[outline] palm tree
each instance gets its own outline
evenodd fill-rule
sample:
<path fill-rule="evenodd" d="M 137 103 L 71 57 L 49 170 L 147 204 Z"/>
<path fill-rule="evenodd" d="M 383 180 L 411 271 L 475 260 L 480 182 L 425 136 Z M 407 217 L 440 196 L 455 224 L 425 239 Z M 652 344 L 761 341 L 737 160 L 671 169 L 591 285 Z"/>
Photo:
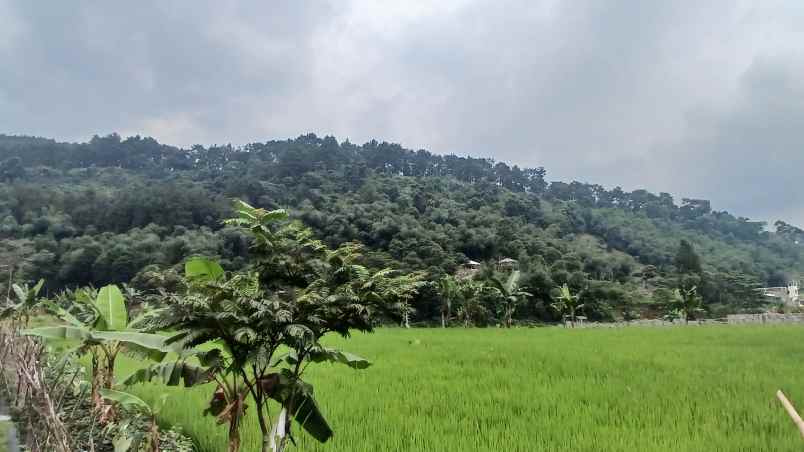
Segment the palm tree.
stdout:
<path fill-rule="evenodd" d="M 513 315 L 518 305 L 527 298 L 533 295 L 525 291 L 519 286 L 520 272 L 517 270 L 512 272 L 507 279 L 503 283 L 497 276 L 493 276 L 490 280 L 492 288 L 499 293 L 501 300 L 502 315 L 505 326 L 508 328 L 512 327 Z"/>
<path fill-rule="evenodd" d="M 584 304 L 580 304 L 580 294 L 573 295 L 566 283 L 559 288 L 559 294 L 556 298 L 555 302 L 551 304 L 551 307 L 563 315 L 565 318 L 569 316 L 571 327 L 575 327 L 576 312 L 584 307 Z"/>
<path fill-rule="evenodd" d="M 460 297 L 460 288 L 458 283 L 453 276 L 444 276 L 439 282 L 439 290 L 442 302 L 441 307 L 441 320 L 442 328 L 446 328 L 447 325 L 452 315 L 452 303 Z"/>

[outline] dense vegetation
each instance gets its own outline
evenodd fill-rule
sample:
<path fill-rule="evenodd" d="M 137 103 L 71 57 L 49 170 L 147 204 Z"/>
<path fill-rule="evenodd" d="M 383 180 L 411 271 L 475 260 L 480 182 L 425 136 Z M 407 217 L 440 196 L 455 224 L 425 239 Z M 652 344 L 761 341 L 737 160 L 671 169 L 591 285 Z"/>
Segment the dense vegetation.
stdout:
<path fill-rule="evenodd" d="M 631 192 L 578 182 L 548 182 L 544 168 L 525 169 L 490 160 L 407 150 L 398 145 L 373 141 L 361 146 L 308 134 L 293 140 L 249 144 L 243 147 L 217 146 L 182 149 L 163 145 L 150 138 L 107 136 L 76 145 L 29 137 L 0 136 L 0 264 L 14 266 L 16 280 L 47 280 L 46 292 L 77 286 L 127 282 L 140 289 L 171 288 L 178 281 L 177 268 L 190 255 L 216 256 L 226 270 L 240 270 L 248 264 L 251 239 L 239 229 L 222 224 L 231 213 L 230 198 L 237 197 L 263 209 L 287 208 L 331 248 L 355 240 L 367 246 L 361 263 L 369 267 L 427 271 L 429 283 L 412 301 L 414 322 L 438 322 L 445 299 L 436 281 L 460 271 L 468 258 L 486 263 L 478 277 L 491 281 L 495 275 L 495 262 L 504 257 L 516 258 L 521 275 L 517 284 L 528 294 L 513 313 L 514 320 L 556 321 L 561 314 L 552 308 L 557 287 L 567 284 L 591 319 L 606 320 L 656 314 L 661 306 L 672 303 L 673 289 L 697 287 L 708 315 L 756 309 L 760 302 L 753 287 L 781 285 L 804 269 L 801 229 L 780 221 L 772 233 L 763 223 L 713 210 L 706 199 L 685 199 L 678 205 L 668 193 L 656 195 L 641 189 Z M 481 297 L 470 318 L 473 324 L 504 323 L 506 315 Z"/>
<path fill-rule="evenodd" d="M 82 440 L 73 435 L 55 395 L 67 389 L 50 390 L 57 385 L 82 387 L 79 403 L 87 408 L 103 437 L 91 438 L 101 443 L 113 431 L 114 451 L 140 450 L 146 452 L 177 449 L 164 446 L 157 422 L 161 405 L 147 402 L 125 390 L 130 386 L 158 381 L 165 385 L 190 387 L 210 383 L 207 404 L 201 412 L 228 426 L 227 451 L 241 451 L 241 426 L 248 413 L 256 416 L 262 437 L 261 451 L 281 452 L 295 440 L 290 424 L 295 424 L 321 443 L 330 439 L 334 433 L 318 405 L 314 391 L 305 374 L 312 363 L 339 363 L 355 369 L 365 369 L 372 363 L 354 354 L 325 346 L 321 341 L 330 334 L 348 338 L 352 331 L 371 332 L 379 317 L 407 313 L 406 303 L 423 284 L 421 272 L 402 274 L 394 269 L 371 270 L 359 264 L 361 246 L 351 241 L 331 250 L 298 221 L 289 220 L 286 211 L 260 209 L 238 200 L 234 208 L 236 216 L 225 221 L 253 239 L 250 254 L 253 266 L 243 272 L 226 272 L 216 261 L 198 256 L 187 260 L 177 290 L 149 295 L 150 304 L 138 303 L 141 294 L 128 286 L 124 293 L 113 283 L 96 291 L 90 287 L 63 291 L 53 298 L 41 297 L 44 279 L 33 286 L 12 284 L 15 299 L 7 299 L 0 310 L 0 388 L 25 415 L 14 414 L 17 421 L 39 417 L 43 434 L 34 434 L 29 444 L 51 441 L 33 449 L 66 452 L 82 447 Z M 118 360 L 125 355 L 137 357 L 143 366 L 125 379 L 115 379 Z M 76 357 L 85 357 L 89 362 L 89 376 L 83 379 Z M 54 382 L 44 383 L 41 376 L 54 371 Z M 29 328 L 32 319 L 45 321 L 46 326 Z M 62 353 L 51 354 L 52 346 L 68 348 Z M 62 378 L 67 364 L 76 371 Z"/>

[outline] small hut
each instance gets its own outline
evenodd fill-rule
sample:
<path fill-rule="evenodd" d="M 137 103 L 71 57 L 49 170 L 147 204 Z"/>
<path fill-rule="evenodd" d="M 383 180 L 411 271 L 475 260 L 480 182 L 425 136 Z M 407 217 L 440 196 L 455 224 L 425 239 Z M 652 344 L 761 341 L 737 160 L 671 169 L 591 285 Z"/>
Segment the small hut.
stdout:
<path fill-rule="evenodd" d="M 504 258 L 498 261 L 498 268 L 501 270 L 513 270 L 517 269 L 518 265 L 518 261 L 514 259 L 510 258 Z"/>
<path fill-rule="evenodd" d="M 470 260 L 463 265 L 468 269 L 479 269 L 482 265 L 481 263 L 473 260 Z"/>

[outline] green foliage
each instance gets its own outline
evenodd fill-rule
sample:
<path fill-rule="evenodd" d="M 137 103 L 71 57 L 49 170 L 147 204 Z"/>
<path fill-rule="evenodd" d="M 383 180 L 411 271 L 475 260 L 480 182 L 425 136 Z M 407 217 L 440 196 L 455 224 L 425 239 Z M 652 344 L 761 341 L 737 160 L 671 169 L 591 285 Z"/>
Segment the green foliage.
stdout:
<path fill-rule="evenodd" d="M 156 380 L 167 386 L 176 386 L 182 384 L 186 387 L 191 387 L 200 384 L 204 384 L 213 380 L 212 369 L 192 365 L 184 361 L 171 361 L 152 365 L 139 369 L 122 380 L 121 385 L 128 386 L 144 383 L 148 383 Z"/>
<path fill-rule="evenodd" d="M 132 394 L 125 392 L 112 389 L 102 388 L 99 392 L 102 397 L 115 402 L 127 408 L 133 408 L 142 411 L 148 415 L 152 415 L 152 410 L 149 404 Z"/>
<path fill-rule="evenodd" d="M 581 296 L 577 294 L 573 295 L 566 283 L 558 289 L 558 293 L 555 298 L 555 302 L 551 304 L 551 307 L 570 320 L 571 326 L 575 327 L 576 316 L 577 312 L 586 306 L 580 302 Z"/>
<path fill-rule="evenodd" d="M 73 314 L 58 303 L 47 301 L 43 303 L 50 313 L 69 325 L 46 326 L 22 331 L 23 335 L 34 336 L 49 340 L 62 341 L 66 340 L 77 341 L 79 345 L 70 352 L 91 355 L 91 376 L 92 398 L 98 409 L 103 409 L 103 399 L 100 395 L 101 389 L 111 389 L 114 383 L 114 374 L 117 357 L 121 352 L 140 357 L 160 361 L 169 353 L 181 351 L 176 347 L 166 342 L 166 338 L 160 335 L 133 331 L 129 328 L 127 307 L 121 291 L 114 284 L 100 289 L 93 300 L 92 291 L 83 289 L 67 292 L 59 301 L 71 304 L 70 309 L 75 309 L 78 315 Z"/>
<path fill-rule="evenodd" d="M 691 243 L 686 240 L 681 240 L 675 260 L 675 264 L 681 273 L 700 273 L 702 270 L 700 258 L 696 253 Z"/>
<path fill-rule="evenodd" d="M 512 326 L 513 316 L 518 305 L 533 295 L 524 290 L 519 284 L 521 275 L 520 271 L 516 270 L 510 273 L 504 281 L 500 277 L 496 275 L 490 279 L 491 286 L 495 291 L 500 300 L 501 314 L 502 319 L 505 326 L 510 328 Z"/>
<path fill-rule="evenodd" d="M 439 292 L 442 302 L 440 309 L 442 321 L 442 327 L 446 327 L 452 316 L 452 312 L 453 304 L 460 298 L 460 284 L 453 276 L 444 276 L 439 281 Z"/>
<path fill-rule="evenodd" d="M 311 362 L 319 363 L 323 362 L 340 363 L 348 366 L 354 369 L 363 369 L 367 368 L 371 365 L 370 361 L 355 354 L 321 346 L 317 346 L 310 349 L 306 358 Z M 298 355 L 294 352 L 290 352 L 286 359 L 289 364 L 294 365 L 299 362 Z"/>
<path fill-rule="evenodd" d="M 16 321 L 23 320 L 27 324 L 28 319 L 40 305 L 41 301 L 39 297 L 40 292 L 44 284 L 44 280 L 40 279 L 36 284 L 30 287 L 26 284 L 20 285 L 12 283 L 11 287 L 16 298 L 16 301 L 9 299 L 4 307 L 0 308 L 0 320 L 10 319 Z"/>
<path fill-rule="evenodd" d="M 100 330 L 115 331 L 122 331 L 128 326 L 128 314 L 123 295 L 119 288 L 115 285 L 108 285 L 99 290 L 95 303 L 99 316 L 100 324 L 96 324 L 94 327 Z"/>
<path fill-rule="evenodd" d="M 782 285 L 804 272 L 804 246 L 798 227 L 779 221 L 774 232 L 765 231 L 763 223 L 714 210 L 706 199 L 673 199 L 669 194 L 631 191 L 578 182 L 546 182 L 544 168 L 527 169 L 487 160 L 409 151 L 396 144 L 373 141 L 359 146 L 313 135 L 234 148 L 230 146 L 177 149 L 140 136 L 123 139 L 114 135 L 72 145 L 22 137 L 0 137 L 0 160 L 24 169 L 0 187 L 0 262 L 14 262 L 17 281 L 46 280 L 50 294 L 62 288 L 133 281 L 139 289 L 180 291 L 177 279 L 188 256 L 210 256 L 226 271 L 242 271 L 262 247 L 271 247 L 273 221 L 287 218 L 304 221 L 312 230 L 286 228 L 281 233 L 334 249 L 356 240 L 364 244 L 361 264 L 371 269 L 393 268 L 408 273 L 422 270 L 432 282 L 457 272 L 467 259 L 492 263 L 503 257 L 517 258 L 523 284 L 533 296 L 516 310 L 519 318 L 553 322 L 555 315 L 547 309 L 552 289 L 565 283 L 575 291 L 604 283 L 620 287 L 597 295 L 631 293 L 647 302 L 656 288 L 684 273 L 700 274 L 699 294 L 719 313 L 755 311 L 759 304 L 743 290 L 724 293 L 725 281 L 739 274 L 761 286 Z M 448 322 L 447 302 L 440 295 L 424 289 L 403 304 L 410 322 Z M 587 315 L 596 320 L 622 316 L 626 303 L 617 296 L 587 303 Z M 264 275 L 265 280 L 296 277 L 295 286 L 303 286 L 306 269 L 289 259 L 286 274 Z M 239 198 L 263 211 L 253 212 L 231 207 L 226 198 Z M 239 228 L 263 214 L 253 229 Z M 264 269 L 280 268 L 269 261 Z M 491 301 L 484 309 L 494 311 Z"/>
<path fill-rule="evenodd" d="M 697 294 L 697 287 L 694 286 L 689 288 L 676 288 L 668 305 L 670 316 L 677 315 L 685 321 L 694 320 L 698 314 L 704 312 L 703 305 L 703 299 Z"/>
<path fill-rule="evenodd" d="M 217 262 L 200 257 L 196 257 L 187 260 L 185 264 L 185 274 L 188 279 L 201 279 L 209 281 L 214 281 L 220 279 L 224 274 L 224 270 Z"/>
<path fill-rule="evenodd" d="M 392 312 L 411 297 L 420 285 L 420 274 L 398 275 L 392 270 L 371 271 L 359 263 L 361 246 L 348 242 L 333 250 L 314 238 L 312 232 L 297 222 L 288 222 L 285 211 L 267 211 L 238 200 L 234 206 L 238 216 L 227 223 L 247 229 L 253 238 L 251 254 L 255 271 L 227 273 L 211 259 L 195 257 L 185 265 L 185 293 L 165 294 L 162 308 L 148 314 L 143 322 L 151 331 L 168 330 L 175 333 L 166 343 L 179 345 L 189 351 L 173 365 L 163 364 L 140 370 L 125 380 L 130 384 L 159 379 L 168 384 L 189 386 L 213 380 L 218 384 L 205 413 L 214 415 L 220 423 L 229 423 L 229 450 L 240 448 L 239 426 L 246 413 L 246 397 L 251 396 L 263 435 L 263 450 L 281 450 L 290 435 L 290 420 L 294 420 L 313 437 L 323 442 L 333 435 L 315 400 L 312 386 L 301 378 L 309 363 L 338 362 L 355 369 L 366 369 L 370 362 L 351 353 L 324 347 L 319 341 L 330 332 L 346 337 L 354 330 L 367 332 L 373 330 L 374 315 Z M 268 400 L 278 401 L 281 419 L 268 432 Z M 184 360 L 189 355 L 199 358 L 202 367 L 189 366 Z M 193 347 L 209 343 L 212 351 L 200 352 Z M 280 349 L 289 351 L 281 356 Z"/>

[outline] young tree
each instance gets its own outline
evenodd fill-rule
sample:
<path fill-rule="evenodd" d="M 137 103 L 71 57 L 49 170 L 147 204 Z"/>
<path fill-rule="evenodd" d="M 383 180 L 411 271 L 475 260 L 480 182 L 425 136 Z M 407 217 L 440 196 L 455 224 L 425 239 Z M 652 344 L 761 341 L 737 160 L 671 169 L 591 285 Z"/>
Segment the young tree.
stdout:
<path fill-rule="evenodd" d="M 559 288 L 559 293 L 555 298 L 555 302 L 551 304 L 551 307 L 561 314 L 564 318 L 569 317 L 571 327 L 575 327 L 576 313 L 585 306 L 580 303 L 580 294 L 573 295 L 566 283 Z"/>
<path fill-rule="evenodd" d="M 442 328 L 446 328 L 452 316 L 452 309 L 453 303 L 460 297 L 460 287 L 458 281 L 453 277 L 448 275 L 439 280 L 439 291 L 441 298 L 441 322 Z"/>
<path fill-rule="evenodd" d="M 648 281 L 655 278 L 658 274 L 657 268 L 653 265 L 646 265 L 639 274 L 642 284 L 642 288 L 647 288 Z"/>
<path fill-rule="evenodd" d="M 159 404 L 153 407 L 135 395 L 122 391 L 104 388 L 100 390 L 100 395 L 106 400 L 114 403 L 127 410 L 134 412 L 136 416 L 145 415 L 148 427 L 147 435 L 140 432 L 129 434 L 128 427 L 136 418 L 124 421 L 120 426 L 120 434 L 114 438 L 113 443 L 116 452 L 140 451 L 149 452 L 159 452 L 159 445 L 160 433 L 156 417 L 168 394 L 163 394 Z"/>
<path fill-rule="evenodd" d="M 360 264 L 360 246 L 350 242 L 332 250 L 313 238 L 311 232 L 299 224 L 287 221 L 287 214 L 282 210 L 268 211 L 239 202 L 235 205 L 238 217 L 228 223 L 249 229 L 254 239 L 252 250 L 255 272 L 227 275 L 217 263 L 199 258 L 188 261 L 185 267 L 188 289 L 186 293 L 166 297 L 166 307 L 150 316 L 151 328 L 179 331 L 169 341 L 191 348 L 204 343 L 215 343 L 220 348 L 199 354 L 203 368 L 199 369 L 180 363 L 182 368 L 195 376 L 200 371 L 218 383 L 207 411 L 229 425 L 229 451 L 238 451 L 240 446 L 239 430 L 248 394 L 253 398 L 258 422 L 263 436 L 262 451 L 283 451 L 291 432 L 290 424 L 293 419 L 318 441 L 325 442 L 332 436 L 332 431 L 318 407 L 311 385 L 301 379 L 308 364 L 326 361 L 341 363 L 356 369 L 369 367 L 368 361 L 355 355 L 323 346 L 319 339 L 332 332 L 346 337 L 353 331 L 372 331 L 374 317 L 389 311 L 389 305 L 405 303 L 418 288 L 420 275 L 395 276 L 392 270 L 371 271 Z M 146 381 L 159 375 L 160 368 L 132 377 L 129 382 Z M 268 408 L 270 399 L 277 402 L 279 407 L 273 422 Z"/>
<path fill-rule="evenodd" d="M 518 305 L 528 298 L 532 296 L 529 292 L 524 291 L 519 285 L 520 275 L 520 271 L 517 270 L 512 272 L 504 282 L 496 275 L 490 279 L 491 286 L 498 294 L 500 301 L 501 312 L 504 325 L 508 328 L 512 327 L 513 320 L 513 316 Z"/>
<path fill-rule="evenodd" d="M 690 273 L 699 274 L 702 272 L 702 268 L 700 258 L 695 251 L 693 245 L 685 239 L 682 239 L 679 244 L 678 251 L 675 258 L 675 264 L 680 273 Z"/>
<path fill-rule="evenodd" d="M 480 298 L 487 288 L 482 282 L 470 280 L 460 281 L 458 286 L 459 300 L 460 304 L 457 310 L 456 315 L 459 320 L 463 322 L 465 328 L 471 325 L 484 324 L 487 320 L 488 316 L 488 312 L 485 306 L 480 302 Z"/>
<path fill-rule="evenodd" d="M 697 287 L 694 286 L 688 289 L 681 289 L 677 288 L 673 291 L 673 295 L 669 307 L 672 313 L 676 313 L 688 324 L 690 319 L 694 320 L 697 314 L 703 312 L 703 299 L 697 293 Z"/>

